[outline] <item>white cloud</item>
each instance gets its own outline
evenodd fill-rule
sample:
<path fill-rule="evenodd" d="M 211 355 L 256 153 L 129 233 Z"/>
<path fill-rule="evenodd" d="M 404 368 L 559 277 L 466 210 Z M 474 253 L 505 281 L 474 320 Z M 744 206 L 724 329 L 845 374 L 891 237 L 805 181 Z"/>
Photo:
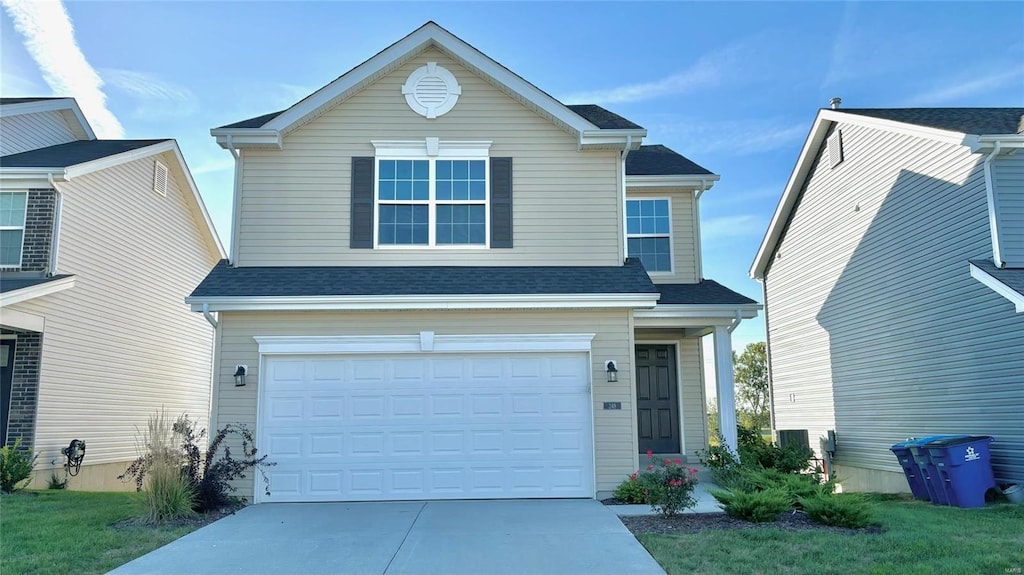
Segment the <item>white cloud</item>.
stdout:
<path fill-rule="evenodd" d="M 187 88 L 164 80 L 153 74 L 138 71 L 119 69 L 102 69 L 102 76 L 111 87 L 132 97 L 141 103 L 132 115 L 147 119 L 156 111 L 161 117 L 174 116 L 182 117 L 192 115 L 197 110 L 198 104 L 197 99 L 193 92 Z"/>
<path fill-rule="evenodd" d="M 1016 82 L 1019 87 L 1024 87 L 1024 65 L 1019 65 L 1010 69 L 968 80 L 958 79 L 949 81 L 945 85 L 917 95 L 910 100 L 910 105 L 931 105 L 954 102 L 967 98 L 987 93 L 1002 87 Z"/>
<path fill-rule="evenodd" d="M 102 91 L 103 81 L 86 59 L 75 39 L 73 26 L 63 5 L 58 1 L 0 0 L 24 39 L 26 48 L 39 67 L 44 79 L 55 95 L 74 96 L 99 137 L 108 138 L 124 138 L 124 128 L 106 105 L 106 94 Z"/>
<path fill-rule="evenodd" d="M 617 104 L 643 101 L 669 95 L 678 95 L 717 85 L 726 77 L 736 74 L 734 69 L 739 53 L 744 47 L 738 45 L 721 50 L 706 53 L 689 67 L 682 71 L 654 81 L 566 95 L 561 100 L 567 103 L 607 104 Z"/>
<path fill-rule="evenodd" d="M 705 122 L 682 119 L 664 123 L 656 126 L 651 131 L 662 135 L 687 142 L 685 154 L 705 154 L 717 152 L 728 152 L 734 155 L 750 155 L 777 150 L 804 139 L 810 129 L 806 123 L 793 124 L 775 119 L 758 119 Z"/>
<path fill-rule="evenodd" d="M 701 237 L 703 241 L 740 237 L 755 236 L 763 233 L 765 227 L 761 224 L 762 216 L 753 214 L 739 214 L 706 219 L 700 223 Z"/>
<path fill-rule="evenodd" d="M 196 163 L 194 167 L 191 167 L 191 173 L 194 175 L 212 173 L 233 169 L 234 167 L 234 161 L 232 157 L 225 154 L 221 154 L 226 157 L 217 157 L 205 158 Z"/>

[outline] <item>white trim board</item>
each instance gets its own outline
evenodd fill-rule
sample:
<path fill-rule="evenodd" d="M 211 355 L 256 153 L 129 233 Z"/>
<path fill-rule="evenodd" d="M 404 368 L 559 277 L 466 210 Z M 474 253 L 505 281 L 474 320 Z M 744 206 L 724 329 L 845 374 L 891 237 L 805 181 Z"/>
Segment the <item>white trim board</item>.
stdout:
<path fill-rule="evenodd" d="M 1014 304 L 1016 313 L 1024 313 L 1024 295 L 1011 288 L 985 271 L 971 263 L 970 266 L 970 273 L 972 277 L 991 289 Z"/>
<path fill-rule="evenodd" d="M 0 294 L 0 307 L 4 307 L 32 299 L 59 292 L 73 287 L 75 283 L 75 276 L 67 277 L 19 289 L 6 292 Z"/>
<path fill-rule="evenodd" d="M 417 335 L 359 336 L 253 336 L 259 347 L 259 354 L 310 354 L 315 355 L 338 354 L 391 354 L 414 353 L 491 353 L 495 352 L 524 353 L 551 352 L 590 352 L 592 340 L 596 334 L 503 334 L 481 335 L 437 335 L 433 332 L 425 331 Z"/>
<path fill-rule="evenodd" d="M 45 331 L 45 317 L 40 315 L 25 312 L 8 308 L 5 308 L 0 315 L 0 325 L 7 327 L 42 333 Z"/>
<path fill-rule="evenodd" d="M 677 175 L 630 175 L 626 174 L 625 179 L 628 194 L 629 188 L 638 189 L 693 189 L 697 191 L 705 191 L 711 189 L 716 182 L 720 180 L 720 176 L 715 174 L 702 176 L 690 175 L 685 176 Z"/>
<path fill-rule="evenodd" d="M 56 111 L 62 114 L 72 130 L 80 140 L 95 140 L 97 137 L 74 98 L 58 98 L 28 102 L 0 105 L 0 118 L 4 117 L 34 113 Z"/>
<path fill-rule="evenodd" d="M 244 311 L 325 310 L 443 310 L 466 309 L 590 309 L 613 308 L 653 308 L 661 294 L 579 294 L 437 295 L 367 296 L 238 297 L 186 297 L 185 302 L 191 306 L 192 311 L 203 311 L 203 303 L 208 305 L 208 311 Z"/>

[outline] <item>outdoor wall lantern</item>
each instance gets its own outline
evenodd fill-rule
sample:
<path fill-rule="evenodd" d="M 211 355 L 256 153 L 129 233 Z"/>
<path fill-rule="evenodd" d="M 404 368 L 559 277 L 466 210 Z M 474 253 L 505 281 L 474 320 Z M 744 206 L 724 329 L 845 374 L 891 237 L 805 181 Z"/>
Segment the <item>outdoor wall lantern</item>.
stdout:
<path fill-rule="evenodd" d="M 606 365 L 607 379 L 608 382 L 618 382 L 618 371 L 614 360 L 609 360 Z"/>
<path fill-rule="evenodd" d="M 247 365 L 237 365 L 233 376 L 235 381 L 235 387 L 246 386 L 246 379 Z"/>

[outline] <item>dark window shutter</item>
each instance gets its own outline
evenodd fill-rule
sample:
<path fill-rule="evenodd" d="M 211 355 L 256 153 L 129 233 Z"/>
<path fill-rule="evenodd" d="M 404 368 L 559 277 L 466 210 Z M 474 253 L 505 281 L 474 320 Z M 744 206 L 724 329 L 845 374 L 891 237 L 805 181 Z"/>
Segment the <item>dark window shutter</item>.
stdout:
<path fill-rule="evenodd" d="M 513 229 L 512 214 L 512 157 L 495 157 L 490 159 L 491 194 L 490 205 L 491 233 L 490 248 L 512 248 L 512 233 Z"/>
<path fill-rule="evenodd" d="M 374 218 L 373 209 L 374 173 L 375 161 L 374 157 L 353 157 L 351 169 L 352 178 L 351 195 L 350 249 L 369 249 L 373 247 L 373 224 Z"/>

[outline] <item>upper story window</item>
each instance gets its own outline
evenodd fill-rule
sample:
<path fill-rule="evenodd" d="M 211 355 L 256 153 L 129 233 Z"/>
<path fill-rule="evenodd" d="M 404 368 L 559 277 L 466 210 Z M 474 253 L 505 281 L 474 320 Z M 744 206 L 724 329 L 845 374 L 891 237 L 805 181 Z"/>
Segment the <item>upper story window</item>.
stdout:
<path fill-rule="evenodd" d="M 378 149 L 376 164 L 376 245 L 381 246 L 424 246 L 429 247 L 460 246 L 488 247 L 489 197 L 489 170 L 485 147 L 483 157 L 466 158 L 467 150 L 442 150 L 436 141 L 430 146 L 422 144 L 423 159 L 415 158 L 417 149 L 408 145 L 395 150 L 405 157 L 389 157 L 389 146 L 375 142 Z M 479 156 L 479 151 L 469 152 Z"/>
<path fill-rule="evenodd" d="M 2 192 L 0 196 L 0 267 L 21 267 L 27 205 L 27 192 Z"/>
<path fill-rule="evenodd" d="M 666 198 L 654 198 L 652 199 L 627 199 L 626 212 L 627 245 L 629 257 L 639 258 L 648 272 L 672 272 L 670 200 Z"/>

